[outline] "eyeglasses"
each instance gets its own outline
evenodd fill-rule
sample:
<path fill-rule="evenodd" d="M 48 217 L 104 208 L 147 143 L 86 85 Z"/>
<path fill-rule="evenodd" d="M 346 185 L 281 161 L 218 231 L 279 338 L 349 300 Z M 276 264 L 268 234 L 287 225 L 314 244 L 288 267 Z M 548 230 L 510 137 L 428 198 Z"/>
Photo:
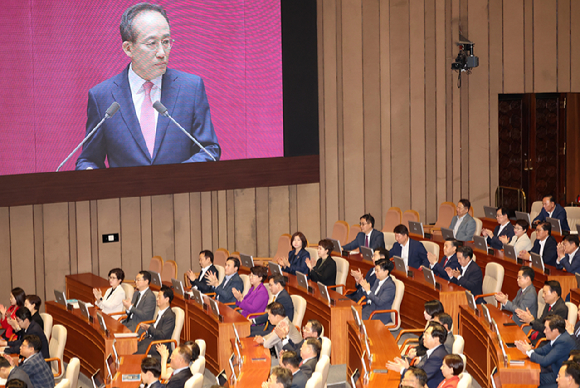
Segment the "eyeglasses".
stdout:
<path fill-rule="evenodd" d="M 136 277 L 135 282 L 141 281 L 144 281 L 144 279 L 142 278 L 137 278 Z"/>
<path fill-rule="evenodd" d="M 165 38 L 160 41 L 158 40 L 152 40 L 142 43 L 148 50 L 153 51 L 157 50 L 159 46 L 160 43 L 164 50 L 171 50 L 172 47 L 175 41 L 174 39 L 169 38 Z"/>

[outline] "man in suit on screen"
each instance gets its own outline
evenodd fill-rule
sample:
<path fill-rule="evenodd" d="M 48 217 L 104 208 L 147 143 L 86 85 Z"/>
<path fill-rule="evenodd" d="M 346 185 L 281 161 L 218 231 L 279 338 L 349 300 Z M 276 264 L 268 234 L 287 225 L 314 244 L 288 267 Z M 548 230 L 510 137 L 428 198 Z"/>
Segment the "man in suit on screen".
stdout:
<path fill-rule="evenodd" d="M 203 80 L 198 76 L 167 68 L 169 57 L 174 41 L 171 37 L 168 16 L 161 6 L 145 3 L 139 3 L 128 8 L 122 16 L 120 27 L 123 51 L 131 60 L 130 65 L 119 74 L 89 90 L 87 114 L 87 134 L 95 127 L 111 104 L 116 101 L 120 106 L 120 112 L 104 122 L 102 126 L 85 144 L 76 164 L 76 170 L 104 168 L 106 158 L 110 167 L 121 167 L 207 161 L 213 159 L 193 142 L 168 118 L 160 115 L 151 105 L 158 100 L 168 109 L 168 113 L 179 123 L 218 161 L 221 152 L 211 119 L 210 110 Z"/>

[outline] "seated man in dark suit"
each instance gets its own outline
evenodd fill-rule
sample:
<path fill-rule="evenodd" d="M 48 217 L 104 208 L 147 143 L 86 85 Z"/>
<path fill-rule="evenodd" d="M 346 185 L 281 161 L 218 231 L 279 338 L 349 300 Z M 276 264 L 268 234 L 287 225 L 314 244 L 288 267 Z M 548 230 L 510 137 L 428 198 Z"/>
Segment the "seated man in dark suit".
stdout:
<path fill-rule="evenodd" d="M 281 354 L 286 351 L 294 351 L 297 355 L 300 360 L 300 350 L 304 342 L 310 338 L 314 338 L 319 340 L 321 343 L 321 337 L 323 329 L 322 324 L 317 320 L 309 320 L 302 330 L 302 341 L 295 343 L 290 339 L 287 344 L 284 345 Z"/>
<path fill-rule="evenodd" d="M 214 256 L 212 252 L 208 250 L 202 250 L 199 255 L 199 259 L 200 271 L 199 276 L 196 276 L 190 269 L 187 273 L 192 289 L 193 288 L 200 291 L 202 293 L 208 293 L 213 292 L 213 289 L 209 283 L 208 277 L 206 275 L 209 273 L 218 274 L 217 268 L 213 264 L 214 260 Z"/>
<path fill-rule="evenodd" d="M 293 377 L 290 370 L 283 367 L 279 366 L 272 368 L 271 372 L 267 381 L 262 383 L 261 388 L 288 388 L 293 387 L 292 382 L 293 384 Z"/>
<path fill-rule="evenodd" d="M 270 293 L 272 297 L 269 303 L 276 302 L 282 304 L 289 320 L 292 321 L 294 317 L 294 306 L 291 297 L 285 289 L 286 282 L 283 275 L 277 275 L 269 278 Z M 269 334 L 273 329 L 273 325 L 265 325 L 268 321 L 268 315 L 267 312 L 250 320 L 253 324 L 250 336 L 263 335 Z"/>
<path fill-rule="evenodd" d="M 140 333 L 145 332 L 145 337 L 139 342 L 137 352 L 134 354 L 145 354 L 148 347 L 151 342 L 157 340 L 164 340 L 171 339 L 175 326 L 176 317 L 170 305 L 174 297 L 173 289 L 163 285 L 158 293 L 157 298 L 158 313 L 153 324 L 141 324 Z M 149 354 L 160 359 L 160 355 L 153 346 Z"/>
<path fill-rule="evenodd" d="M 453 217 L 449 229 L 453 229 L 455 239 L 462 241 L 472 241 L 477 227 L 476 223 L 472 216 L 469 213 L 471 205 L 469 200 L 465 199 L 461 199 L 458 203 L 456 207 L 457 215 Z"/>
<path fill-rule="evenodd" d="M 545 265 L 556 266 L 557 254 L 557 243 L 555 239 L 551 234 L 551 224 L 547 222 L 542 222 L 536 226 L 536 239 L 530 252 L 538 254 L 541 256 Z M 519 253 L 518 257 L 525 260 L 531 261 L 530 253 L 523 251 Z"/>
<path fill-rule="evenodd" d="M 391 249 L 389 253 L 391 258 L 395 256 L 400 257 L 405 261 L 406 266 L 412 267 L 418 269 L 422 266 L 429 267 L 429 262 L 427 256 L 427 252 L 423 244 L 410 238 L 408 229 L 405 225 L 401 224 L 394 228 L 395 237 L 396 241 Z"/>
<path fill-rule="evenodd" d="M 373 266 L 367 273 L 364 277 L 364 279 L 359 267 L 355 270 L 356 269 L 351 269 L 350 274 L 355 279 L 356 285 L 356 291 L 352 293 L 345 295 L 350 299 L 357 302 L 366 294 L 360 284 L 361 281 L 364 280 L 372 287 L 376 279 L 375 268 Z M 372 259 L 375 266 L 376 262 L 381 259 L 389 258 L 389 251 L 385 249 L 380 248 L 376 250 L 375 249 Z"/>
<path fill-rule="evenodd" d="M 483 275 L 481 270 L 477 263 L 472 260 L 473 256 L 473 251 L 471 247 L 464 247 L 466 246 L 458 248 L 457 255 L 458 261 L 461 267 L 458 271 L 447 267 L 446 271 L 449 276 L 452 283 L 458 284 L 471 292 L 474 297 L 482 294 Z M 480 297 L 476 302 L 479 304 L 484 302 Z"/>
<path fill-rule="evenodd" d="M 364 247 L 368 247 L 372 249 L 385 248 L 384 235 L 381 231 L 374 229 L 374 225 L 375 221 L 374 217 L 370 214 L 366 214 L 360 217 L 360 222 L 361 232 L 358 233 L 355 239 L 351 242 L 343 246 L 343 249 L 348 250 L 353 250 L 357 249 L 362 246 Z"/>
<path fill-rule="evenodd" d="M 520 327 L 523 323 L 515 312 L 519 309 L 524 311 L 528 310 L 535 318 L 537 315 L 537 311 L 538 307 L 537 302 L 537 294 L 533 282 L 535 276 L 535 272 L 533 268 L 526 266 L 522 266 L 518 272 L 517 282 L 519 287 L 520 287 L 514 300 L 509 302 L 508 295 L 501 293 L 503 292 L 496 293 L 495 299 L 500 303 L 501 309 L 514 313 L 512 318 Z"/>
<path fill-rule="evenodd" d="M 556 267 L 559 269 L 564 269 L 570 273 L 575 273 L 580 272 L 580 253 L 579 249 L 580 242 L 577 234 L 572 235 L 572 234 L 565 237 L 562 242 L 558 244 L 557 248 L 558 258 L 556 262 L 557 263 Z"/>
<path fill-rule="evenodd" d="M 308 380 L 306 376 L 299 367 L 300 365 L 300 358 L 296 352 L 292 351 L 285 351 L 281 357 L 280 365 L 289 370 L 292 374 L 292 383 L 290 388 L 304 388 Z"/>
<path fill-rule="evenodd" d="M 447 337 L 445 341 L 444 346 L 448 354 L 453 354 L 453 346 L 455 339 L 452 329 L 453 327 L 453 321 L 452 317 L 448 314 L 444 312 L 434 315 L 433 322 L 437 323 L 442 325 L 447 331 Z"/>
<path fill-rule="evenodd" d="M 532 329 L 535 331 L 530 338 L 534 344 L 540 339 L 544 337 L 544 331 L 545 327 L 544 323 L 548 315 L 558 315 L 566 320 L 568 317 L 568 308 L 561 296 L 562 289 L 560 283 L 554 280 L 545 281 L 543 288 L 543 295 L 545 302 L 545 306 L 541 316 L 537 319 L 528 309 L 524 310 L 516 309 L 516 313 L 521 321 L 525 323 L 529 323 Z"/>
<path fill-rule="evenodd" d="M 154 316 L 156 303 L 155 296 L 149 287 L 151 279 L 151 274 L 147 271 L 140 271 L 137 275 L 135 280 L 136 288 L 137 289 L 133 296 L 132 301 L 126 300 L 122 301 L 127 313 L 127 318 L 122 323 L 132 331 L 135 331 L 138 324 L 143 321 L 152 320 Z"/>
<path fill-rule="evenodd" d="M 161 366 L 160 362 L 157 358 L 149 357 L 145 357 L 141 362 L 141 380 L 146 388 L 165 388 L 165 385 L 160 382 L 159 380 L 161 373 Z"/>
<path fill-rule="evenodd" d="M 16 366 L 17 361 L 11 357 L 7 358 L 11 365 L 27 374 L 34 388 L 54 388 L 55 386 L 53 373 L 49 365 L 44 359 L 40 350 L 42 345 L 39 337 L 35 335 L 25 335 L 20 348 L 20 355 L 25 359 L 20 366 Z"/>
<path fill-rule="evenodd" d="M 534 349 L 532 345 L 524 341 L 519 340 L 514 343 L 520 351 L 528 356 L 532 362 L 539 364 L 542 368 L 540 374 L 540 387 L 545 387 L 551 384 L 556 384 L 556 379 L 562 363 L 568 359 L 571 350 L 574 349 L 576 344 L 573 338 L 567 333 L 565 328 L 566 324 L 564 319 L 557 315 L 550 315 L 546 317 L 544 325 L 544 333 L 547 340 L 550 341 L 547 345 Z"/>
<path fill-rule="evenodd" d="M 487 238 L 487 244 L 495 249 L 503 249 L 503 242 L 498 238 L 501 236 L 506 236 L 509 242 L 515 234 L 514 227 L 510 222 L 508 216 L 508 210 L 503 207 L 499 207 L 496 212 L 497 213 L 496 217 L 498 224 L 495 228 L 493 232 L 488 229 L 483 229 L 481 234 Z"/>
<path fill-rule="evenodd" d="M 194 355 L 191 348 L 184 344 L 179 346 L 172 352 L 171 357 L 170 365 L 173 370 L 173 373 L 166 385 L 167 388 L 183 388 L 187 380 L 193 376 L 189 367 L 190 363 L 196 359 L 199 355 Z"/>
<path fill-rule="evenodd" d="M 449 268 L 458 270 L 460 267 L 457 257 L 456 252 L 460 245 L 458 241 L 454 239 L 447 239 L 443 246 L 444 257 L 438 263 L 438 258 L 432 253 L 428 251 L 427 255 L 430 265 L 430 267 L 433 271 L 435 275 L 440 277 L 448 281 L 450 280 L 450 278 L 446 271 L 446 268 Z"/>
<path fill-rule="evenodd" d="M 41 341 L 41 353 L 44 358 L 50 358 L 49 345 L 43 330 L 38 323 L 32 320 L 31 312 L 25 307 L 22 307 L 17 310 L 15 314 L 17 326 L 19 330 L 15 332 L 17 338 L 13 341 L 0 341 L 0 346 L 9 346 L 4 351 L 5 354 L 19 354 L 22 341 L 25 335 L 37 335 Z"/>
<path fill-rule="evenodd" d="M 315 370 L 318 359 L 320 355 L 321 347 L 321 342 L 314 338 L 308 338 L 303 344 L 301 348 L 300 353 L 302 360 L 300 364 L 300 369 L 306 376 L 309 380 Z"/>
<path fill-rule="evenodd" d="M 10 381 L 15 379 L 22 381 L 29 387 L 33 387 L 28 375 L 20 368 L 16 368 L 4 357 L 0 357 L 0 379 L 6 380 L 6 385 Z M 11 356 L 6 356 L 7 357 Z"/>
<path fill-rule="evenodd" d="M 240 260 L 236 257 L 229 257 L 226 261 L 224 278 L 221 285 L 216 274 L 208 273 L 208 283 L 215 289 L 212 291 L 216 293 L 216 300 L 222 303 L 235 303 L 237 299 L 234 296 L 232 290 L 234 288 L 242 293 L 244 288 L 243 282 L 238 273 L 240 265 Z"/>
<path fill-rule="evenodd" d="M 374 311 L 391 309 L 396 293 L 396 287 L 394 282 L 390 275 L 391 272 L 394 268 L 394 263 L 387 259 L 380 259 L 375 266 L 375 271 L 377 279 L 372 287 L 363 279 L 361 282 L 361 286 L 365 291 L 367 303 L 362 307 L 362 320 L 368 320 Z M 391 323 L 391 313 L 381 313 L 373 316 L 373 319 L 382 321 L 386 325 Z"/>
<path fill-rule="evenodd" d="M 444 357 L 448 354 L 444 346 L 447 335 L 447 331 L 442 325 L 432 322 L 425 331 L 423 337 L 425 347 L 428 349 L 426 355 L 422 357 L 420 361 L 416 363 L 416 367 L 424 370 L 427 375 L 427 384 L 428 388 L 437 388 L 439 384 L 444 378 L 441 369 Z M 387 362 L 387 369 L 401 373 L 402 378 L 409 367 L 408 361 L 400 358 L 395 358 L 395 360 Z"/>
<path fill-rule="evenodd" d="M 549 217 L 552 218 L 556 218 L 560 220 L 560 224 L 562 231 L 571 231 L 567 219 L 567 214 L 565 209 L 560 205 L 555 203 L 555 201 L 552 195 L 544 197 L 542 201 L 543 207 L 541 211 L 537 217 L 532 221 L 533 225 L 537 225 L 538 223 L 543 222 Z"/>

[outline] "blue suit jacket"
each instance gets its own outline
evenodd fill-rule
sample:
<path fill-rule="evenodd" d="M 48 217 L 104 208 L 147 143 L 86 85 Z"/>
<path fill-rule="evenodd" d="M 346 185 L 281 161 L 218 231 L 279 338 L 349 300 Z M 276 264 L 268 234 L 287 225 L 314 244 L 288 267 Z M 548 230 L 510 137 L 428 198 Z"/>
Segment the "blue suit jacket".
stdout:
<path fill-rule="evenodd" d="M 565 268 L 567 272 L 572 273 L 580 273 L 580 250 L 578 250 L 572 259 L 572 263 L 570 264 L 569 260 L 569 256 L 567 253 L 565 256 L 556 267 L 557 269 L 561 269 Z"/>
<path fill-rule="evenodd" d="M 282 288 L 282 290 L 277 297 L 275 301 L 281 304 L 284 308 L 287 317 L 292 321 L 294 316 L 294 308 L 292 300 L 290 296 L 286 290 Z M 268 315 L 269 314 L 265 313 L 261 315 L 254 318 L 256 325 L 260 325 L 265 324 L 268 320 Z"/>
<path fill-rule="evenodd" d="M 289 253 L 288 258 L 290 265 L 289 267 L 284 267 L 283 271 L 287 272 L 293 275 L 295 275 L 297 271 L 302 273 L 307 274 L 309 270 L 305 262 L 306 258 L 310 258 L 310 253 L 304 248 L 299 251 L 298 255 L 295 254 L 295 250 L 291 250 Z"/>
<path fill-rule="evenodd" d="M 557 203 L 552 215 L 552 218 L 556 218 L 560 220 L 560 224 L 563 231 L 569 231 L 570 229 L 567 219 L 567 214 L 565 209 Z M 532 222 L 540 221 L 544 221 L 549 216 L 546 210 L 543 207 L 539 215 Z"/>
<path fill-rule="evenodd" d="M 414 268 L 419 269 L 421 265 L 429 268 L 430 265 L 427 256 L 427 252 L 423 244 L 418 241 L 409 238 L 408 243 L 410 244 L 409 249 L 408 265 Z M 402 246 L 396 241 L 390 251 L 390 256 L 391 258 L 395 256 L 401 257 Z"/>
<path fill-rule="evenodd" d="M 378 287 L 379 282 L 376 282 L 371 288 L 370 294 L 363 293 L 371 303 L 363 305 L 362 314 L 362 320 L 368 320 L 372 312 L 376 310 L 386 310 L 391 309 L 395 297 L 396 289 L 395 284 L 391 277 L 388 277 L 379 290 L 378 294 L 375 295 L 376 288 Z M 373 319 L 382 321 L 386 325 L 391 322 L 391 313 L 383 313 L 381 314 L 376 314 Z"/>
<path fill-rule="evenodd" d="M 373 229 L 370 236 L 369 243 L 369 248 L 373 249 L 381 248 L 385 248 L 384 235 L 383 233 L 375 229 Z M 354 250 L 362 246 L 365 246 L 365 236 L 366 236 L 363 232 L 359 232 L 356 237 L 353 241 L 343 246 L 343 249 L 348 250 Z"/>
<path fill-rule="evenodd" d="M 556 339 L 551 346 L 549 342 L 545 345 L 533 351 L 530 356 L 530 360 L 538 364 L 542 367 L 542 371 L 540 374 L 540 381 L 541 385 L 554 384 L 560 368 L 563 362 L 567 360 L 571 350 L 575 348 L 576 344 L 575 340 L 565 331 Z"/>
<path fill-rule="evenodd" d="M 76 170 L 105 168 L 105 157 L 111 167 L 121 167 L 207 161 L 211 159 L 174 124 L 166 117 L 158 115 L 154 152 L 151 158 L 146 145 L 132 98 L 127 67 L 123 72 L 89 90 L 87 114 L 87 135 L 104 116 L 106 109 L 115 101 L 121 105 L 118 113 L 104 122 L 102 126 L 85 144 L 76 164 Z M 221 152 L 211 119 L 210 111 L 203 81 L 199 76 L 168 68 L 162 79 L 161 103 L 168 109 L 168 113 L 209 151 L 218 160 Z"/>
<path fill-rule="evenodd" d="M 241 278 L 238 273 L 235 273 L 224 286 L 226 280 L 225 276 L 223 280 L 217 287 L 216 286 L 214 291 L 216 294 L 216 300 L 222 303 L 234 303 L 237 301 L 233 295 L 232 289 L 235 288 L 239 291 L 243 293 L 244 287 L 243 282 Z"/>
<path fill-rule="evenodd" d="M 366 293 L 362 287 L 358 284 L 356 286 L 356 291 L 353 293 L 346 295 L 347 297 L 356 302 L 357 302 L 364 296 L 366 296 Z M 376 274 L 373 266 L 373 268 L 369 269 L 369 270 L 365 276 L 365 280 L 368 282 L 371 287 L 372 288 L 376 279 Z"/>
<path fill-rule="evenodd" d="M 442 366 L 444 357 L 448 354 L 446 350 L 444 345 L 441 345 L 434 350 L 428 359 L 426 355 L 422 357 L 421 361 L 416 365 L 419 368 L 424 370 L 428 377 L 427 384 L 428 388 L 437 388 L 438 386 L 444 378 L 442 374 L 441 367 Z M 401 379 L 406 372 L 405 370 L 401 376 Z"/>
<path fill-rule="evenodd" d="M 503 244 L 499 238 L 499 236 L 508 236 L 508 241 L 510 241 L 515 234 L 514 228 L 512 224 L 509 222 L 498 236 L 498 233 L 500 226 L 499 223 L 494 230 L 494 234 L 493 238 L 487 237 L 487 244 L 495 249 L 503 249 Z"/>
<path fill-rule="evenodd" d="M 443 263 L 445 262 L 445 257 L 438 263 L 437 263 L 431 268 L 436 276 L 438 276 L 448 281 L 451 279 L 446 273 L 445 268 L 459 269 L 461 267 L 458 261 L 456 254 L 453 254 L 447 261 L 443 267 Z"/>
<path fill-rule="evenodd" d="M 468 290 L 475 296 L 483 294 L 482 290 L 483 276 L 482 272 L 480 268 L 477 263 L 472 260 L 464 273 L 458 281 L 455 277 L 451 279 L 452 283 L 458 284 Z M 483 303 L 483 299 L 481 298 L 476 301 L 479 304 Z"/>
<path fill-rule="evenodd" d="M 557 254 L 557 243 L 554 237 L 550 235 L 547 239 L 544 248 L 542 259 L 546 265 L 556 266 Z M 540 244 L 538 239 L 536 239 L 532 248 L 530 251 L 539 254 L 540 252 Z"/>

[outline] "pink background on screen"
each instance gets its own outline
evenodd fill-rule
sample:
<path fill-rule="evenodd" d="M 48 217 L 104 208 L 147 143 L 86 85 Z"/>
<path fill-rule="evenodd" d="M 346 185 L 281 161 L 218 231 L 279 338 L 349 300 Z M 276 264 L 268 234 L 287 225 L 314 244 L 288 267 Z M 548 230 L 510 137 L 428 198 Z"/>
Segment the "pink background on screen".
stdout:
<path fill-rule="evenodd" d="M 0 23 L 8 33 L 4 39 L 11 47 L 9 56 L 4 58 L 0 80 L 0 175 L 53 171 L 85 136 L 87 91 L 97 84 L 121 72 L 130 61 L 122 51 L 119 24 L 123 11 L 138 0 L 93 1 L 63 0 L 54 1 L 4 0 Z M 283 121 L 280 0 L 204 0 L 172 1 L 160 0 L 155 3 L 165 6 L 170 20 L 172 36 L 176 41 L 170 57 L 169 67 L 199 75 L 204 79 L 214 126 L 222 151 L 221 160 L 283 156 Z M 64 165 L 63 170 L 73 170 L 79 151 Z"/>

